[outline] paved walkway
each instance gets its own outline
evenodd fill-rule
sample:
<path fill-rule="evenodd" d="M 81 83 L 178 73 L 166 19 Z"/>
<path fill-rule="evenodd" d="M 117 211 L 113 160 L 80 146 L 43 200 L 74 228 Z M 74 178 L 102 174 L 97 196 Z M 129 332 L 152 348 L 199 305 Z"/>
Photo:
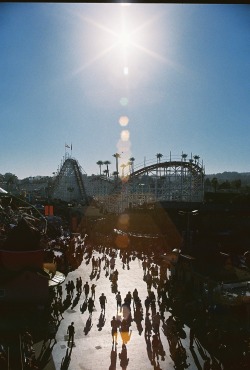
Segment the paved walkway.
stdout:
<path fill-rule="evenodd" d="M 95 309 L 91 317 L 87 309 L 82 315 L 80 307 L 84 301 L 85 296 L 83 291 L 75 307 L 69 307 L 63 314 L 64 319 L 60 323 L 56 336 L 57 343 L 53 347 L 51 359 L 44 370 L 60 370 L 63 358 L 70 352 L 67 343 L 67 329 L 71 322 L 74 322 L 75 330 L 75 339 L 68 365 L 62 369 L 81 370 L 127 369 L 132 370 L 163 369 L 174 370 L 174 362 L 170 355 L 170 345 L 163 331 L 163 320 L 160 325 L 160 353 L 154 354 L 152 350 L 153 332 L 151 337 L 145 338 L 145 308 L 144 304 L 147 294 L 147 286 L 143 278 L 143 270 L 141 261 L 137 257 L 131 260 L 129 266 L 123 264 L 118 254 L 115 267 L 119 271 L 118 288 L 123 300 L 128 291 L 133 292 L 136 287 L 143 306 L 142 332 L 139 333 L 136 322 L 132 320 L 129 333 L 125 334 L 126 338 L 118 332 L 118 346 L 112 346 L 111 325 L 112 316 L 117 316 L 115 295 L 112 291 L 111 282 L 102 262 L 100 274 L 95 276 L 91 279 L 92 266 L 91 261 L 87 265 L 85 259 L 78 269 L 69 273 L 63 285 L 63 300 L 66 296 L 65 286 L 70 279 L 74 281 L 81 276 L 84 285 L 87 280 L 90 284 L 95 283 L 96 287 Z M 195 345 L 191 352 L 189 348 L 189 328 L 185 326 L 186 338 L 179 341 L 180 354 L 187 355 L 186 364 L 189 369 L 203 369 L 204 359 L 204 352 Z M 107 299 L 105 315 L 103 318 L 98 298 L 104 292 Z M 95 251 L 93 256 L 102 258 L 103 254 Z M 172 314 L 165 311 L 164 321 Z M 126 350 L 122 346 L 124 339 L 126 343 Z M 122 313 L 118 312 L 118 316 L 122 319 Z M 37 343 L 36 348 L 41 347 L 41 343 Z M 157 297 L 156 288 L 152 289 Z M 185 369 L 184 365 L 178 369 Z M 158 304 L 156 304 L 156 312 L 158 309 Z"/>

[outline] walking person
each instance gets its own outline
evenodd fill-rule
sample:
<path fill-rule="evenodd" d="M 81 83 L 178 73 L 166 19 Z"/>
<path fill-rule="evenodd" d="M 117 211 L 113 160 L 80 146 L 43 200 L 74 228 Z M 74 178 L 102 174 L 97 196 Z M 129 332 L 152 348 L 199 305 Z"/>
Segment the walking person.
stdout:
<path fill-rule="evenodd" d="M 145 336 L 151 336 L 152 326 L 152 324 L 150 318 L 149 319 L 150 314 L 149 311 L 146 315 L 145 320 Z"/>
<path fill-rule="evenodd" d="M 72 347 L 74 343 L 74 335 L 75 333 L 74 322 L 70 322 L 72 323 L 68 326 L 67 332 L 68 336 L 68 347 L 70 344 L 71 341 L 72 343 Z"/>
<path fill-rule="evenodd" d="M 105 295 L 104 294 L 103 292 L 99 298 L 100 306 L 101 306 L 101 310 L 104 310 L 105 312 L 105 304 L 107 303 L 107 299 Z"/>
<path fill-rule="evenodd" d="M 119 290 L 116 296 L 117 306 L 117 310 L 118 312 L 118 307 L 119 307 L 121 311 L 122 301 L 121 295 Z"/>
<path fill-rule="evenodd" d="M 158 334 L 159 336 L 159 329 L 161 318 L 160 314 L 159 313 L 158 311 L 156 314 L 157 315 L 154 315 L 152 319 L 153 323 L 153 327 L 155 334 Z"/>
<path fill-rule="evenodd" d="M 112 321 L 111 319 L 111 324 L 112 332 L 111 330 L 112 338 L 112 342 L 117 344 L 117 332 L 118 328 L 120 325 L 120 321 L 113 316 Z"/>
<path fill-rule="evenodd" d="M 90 297 L 88 301 L 88 310 L 90 315 L 92 315 L 92 313 L 94 309 L 95 305 L 94 304 L 94 300 Z"/>
<path fill-rule="evenodd" d="M 85 297 L 86 301 L 88 298 L 88 296 L 90 288 L 88 282 L 85 283 L 83 288 L 84 288 Z"/>
<path fill-rule="evenodd" d="M 91 289 L 91 299 L 92 297 L 95 301 L 95 291 L 96 285 L 94 284 L 92 284 Z"/>

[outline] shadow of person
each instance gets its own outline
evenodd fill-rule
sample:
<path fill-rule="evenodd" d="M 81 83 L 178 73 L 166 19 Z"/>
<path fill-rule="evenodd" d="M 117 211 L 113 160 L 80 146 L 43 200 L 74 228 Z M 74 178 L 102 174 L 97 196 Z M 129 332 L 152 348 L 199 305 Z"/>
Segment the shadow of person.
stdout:
<path fill-rule="evenodd" d="M 143 331 L 142 323 L 143 317 L 143 315 L 141 307 L 142 306 L 136 305 L 136 307 L 134 307 L 134 320 L 136 324 L 139 335 L 141 335 Z"/>
<path fill-rule="evenodd" d="M 71 303 L 71 298 L 70 294 L 67 294 L 67 295 L 64 301 L 63 302 L 63 311 L 64 311 L 70 307 Z"/>
<path fill-rule="evenodd" d="M 92 322 L 92 316 L 90 315 L 86 323 L 84 330 L 85 335 L 87 335 L 91 329 L 93 325 Z"/>
<path fill-rule="evenodd" d="M 111 363 L 109 369 L 110 370 L 116 370 L 117 356 L 117 345 L 114 341 L 112 344 L 112 347 L 110 355 Z"/>
<path fill-rule="evenodd" d="M 147 353 L 150 363 L 153 364 L 152 359 L 153 354 L 152 352 L 152 348 L 150 335 L 146 335 L 145 338 Z"/>
<path fill-rule="evenodd" d="M 98 329 L 98 331 L 101 331 L 105 324 L 106 320 L 105 316 L 105 312 L 103 313 L 102 311 L 99 317 L 99 320 L 97 325 Z"/>
<path fill-rule="evenodd" d="M 37 359 L 37 362 L 39 366 L 39 369 L 42 369 L 49 363 L 52 351 L 54 346 L 56 342 L 55 338 L 52 346 L 51 347 L 51 342 L 50 340 L 49 344 L 47 348 L 45 343 L 44 343 L 41 351 Z"/>
<path fill-rule="evenodd" d="M 122 350 L 120 354 L 119 352 L 120 365 L 122 369 L 122 370 L 126 370 L 129 362 L 129 358 L 127 356 L 127 349 L 125 344 L 122 345 Z"/>
<path fill-rule="evenodd" d="M 73 301 L 71 308 L 72 309 L 78 304 L 80 297 L 81 294 L 79 293 L 78 292 L 74 300 Z"/>
<path fill-rule="evenodd" d="M 189 349 L 191 350 L 190 351 L 193 357 L 195 365 L 196 365 L 197 369 L 198 370 L 202 370 L 202 367 L 199 361 L 198 357 L 195 352 L 193 347 Z"/>
<path fill-rule="evenodd" d="M 87 303 L 85 300 L 82 304 L 81 306 L 80 304 L 80 312 L 83 314 L 87 309 Z"/>
<path fill-rule="evenodd" d="M 191 364 L 187 363 L 187 356 L 185 348 L 179 343 L 174 353 L 169 356 L 173 359 L 175 365 L 174 365 L 176 369 L 187 369 L 190 365 Z"/>
<path fill-rule="evenodd" d="M 72 345 L 69 351 L 69 347 L 66 351 L 65 357 L 63 358 L 61 363 L 60 370 L 68 370 L 69 364 L 70 364 L 71 356 L 73 345 Z"/>

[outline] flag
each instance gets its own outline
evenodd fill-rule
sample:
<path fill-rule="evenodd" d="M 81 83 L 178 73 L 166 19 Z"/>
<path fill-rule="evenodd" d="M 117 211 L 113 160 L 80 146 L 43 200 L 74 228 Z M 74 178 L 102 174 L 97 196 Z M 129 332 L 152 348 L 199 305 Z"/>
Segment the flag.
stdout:
<path fill-rule="evenodd" d="M 66 148 L 70 148 L 70 146 L 66 144 L 65 145 Z"/>
<path fill-rule="evenodd" d="M 71 152 L 72 150 L 72 142 L 71 144 Z"/>

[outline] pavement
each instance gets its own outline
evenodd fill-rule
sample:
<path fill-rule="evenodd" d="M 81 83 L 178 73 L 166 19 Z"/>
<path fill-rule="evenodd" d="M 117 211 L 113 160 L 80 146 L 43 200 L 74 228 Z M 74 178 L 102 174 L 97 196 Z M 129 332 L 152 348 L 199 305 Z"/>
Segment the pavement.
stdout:
<path fill-rule="evenodd" d="M 95 309 L 90 319 L 88 309 L 82 314 L 79 307 L 84 301 L 85 296 L 83 291 L 75 307 L 70 307 L 62 313 L 64 318 L 60 321 L 56 336 L 56 342 L 53 347 L 49 361 L 43 370 L 105 370 L 119 369 L 140 370 L 155 369 L 170 370 L 176 368 L 170 352 L 170 345 L 162 329 L 163 322 L 161 320 L 160 331 L 161 353 L 152 360 L 152 336 L 145 339 L 145 309 L 144 302 L 147 295 L 147 286 L 143 278 L 143 271 L 141 260 L 136 257 L 130 261 L 129 266 L 123 264 L 118 254 L 115 267 L 119 271 L 118 288 L 123 300 L 128 291 L 133 292 L 136 287 L 143 306 L 143 319 L 141 323 L 143 332 L 139 333 L 136 322 L 132 320 L 129 333 L 125 336 L 127 354 L 124 347 L 122 352 L 123 337 L 118 331 L 117 346 L 112 346 L 111 323 L 112 316 L 117 316 L 117 311 L 115 295 L 112 291 L 111 282 L 103 264 L 99 275 L 92 277 L 92 269 L 91 260 L 87 265 L 85 258 L 79 267 L 68 274 L 63 284 L 63 300 L 66 296 L 65 284 L 70 280 L 74 281 L 81 276 L 83 284 L 87 281 L 96 285 Z M 209 355 L 204 348 L 198 347 L 194 342 L 194 348 L 190 350 L 189 345 L 189 328 L 184 324 L 183 328 L 186 334 L 186 339 L 179 339 L 186 360 L 180 369 L 203 369 L 205 354 Z M 74 322 L 75 330 L 74 344 L 71 351 L 67 344 L 67 329 L 71 322 Z M 105 317 L 102 316 L 98 297 L 104 292 L 107 298 Z M 37 354 L 41 350 L 42 342 L 35 344 Z M 94 257 L 103 257 L 102 253 L 94 251 Z M 166 319 L 172 314 L 166 310 L 163 318 Z M 118 311 L 118 315 L 122 320 L 122 313 Z M 157 296 L 156 289 L 152 288 Z M 155 308 L 158 312 L 158 303 Z"/>

